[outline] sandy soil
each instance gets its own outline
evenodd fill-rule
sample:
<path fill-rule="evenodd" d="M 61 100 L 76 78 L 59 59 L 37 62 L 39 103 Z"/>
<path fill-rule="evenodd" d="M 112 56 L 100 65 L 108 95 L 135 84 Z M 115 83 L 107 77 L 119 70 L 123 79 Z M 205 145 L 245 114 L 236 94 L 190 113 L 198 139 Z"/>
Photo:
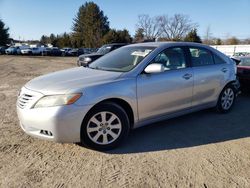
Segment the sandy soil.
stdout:
<path fill-rule="evenodd" d="M 76 144 L 61 144 L 35 139 L 23 133 L 18 124 L 15 104 L 18 91 L 27 81 L 39 75 L 75 66 L 76 58 L 68 58 L 0 56 L 0 187 L 99 187 L 202 187 L 206 188 L 215 187 L 250 187 L 250 94 L 243 94 L 238 98 L 234 108 L 229 114 L 218 114 L 212 110 L 206 110 L 134 130 L 130 135 L 126 143 L 117 149 L 106 153 L 99 152 L 84 148 Z"/>

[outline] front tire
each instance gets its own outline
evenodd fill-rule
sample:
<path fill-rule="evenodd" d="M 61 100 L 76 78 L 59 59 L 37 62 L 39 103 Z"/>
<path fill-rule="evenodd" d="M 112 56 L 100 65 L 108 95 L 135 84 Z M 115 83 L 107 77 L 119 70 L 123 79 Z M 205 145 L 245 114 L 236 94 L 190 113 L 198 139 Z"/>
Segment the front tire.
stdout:
<path fill-rule="evenodd" d="M 236 96 L 236 94 L 234 86 L 230 84 L 231 85 L 226 86 L 222 91 L 219 97 L 216 108 L 217 108 L 218 111 L 222 113 L 226 113 L 230 111 L 232 108 L 234 104 Z"/>
<path fill-rule="evenodd" d="M 127 137 L 130 129 L 130 125 L 128 117 L 124 109 L 115 103 L 108 102 L 100 104 L 95 107 L 88 113 L 84 119 L 81 129 L 81 142 L 85 145 L 91 148 L 98 150 L 108 150 L 112 149 L 121 144 L 123 140 Z"/>

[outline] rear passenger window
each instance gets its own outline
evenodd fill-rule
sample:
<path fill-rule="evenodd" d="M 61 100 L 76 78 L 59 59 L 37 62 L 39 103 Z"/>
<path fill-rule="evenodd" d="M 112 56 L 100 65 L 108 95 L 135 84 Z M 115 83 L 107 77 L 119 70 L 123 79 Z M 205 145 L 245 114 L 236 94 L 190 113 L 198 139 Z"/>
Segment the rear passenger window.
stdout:
<path fill-rule="evenodd" d="M 222 64 L 226 63 L 223 59 L 218 56 L 214 54 L 214 60 L 215 64 Z"/>
<path fill-rule="evenodd" d="M 192 62 L 192 64 L 194 67 L 201 66 L 211 65 L 214 64 L 213 57 L 210 51 L 203 49 L 192 47 L 193 48 L 189 48 L 191 56 Z"/>
<path fill-rule="evenodd" d="M 155 58 L 152 63 L 156 63 L 161 64 L 164 66 L 165 70 L 173 70 L 177 69 L 186 68 L 185 53 L 182 48 L 176 47 L 174 48 L 169 48 L 158 54 Z"/>

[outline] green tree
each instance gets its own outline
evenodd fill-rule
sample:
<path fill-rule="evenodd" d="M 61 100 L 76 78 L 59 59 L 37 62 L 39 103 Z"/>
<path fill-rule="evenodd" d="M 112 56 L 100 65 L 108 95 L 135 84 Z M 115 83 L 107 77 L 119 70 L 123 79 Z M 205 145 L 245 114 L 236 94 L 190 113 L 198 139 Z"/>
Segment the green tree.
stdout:
<path fill-rule="evenodd" d="M 144 39 L 144 32 L 143 28 L 138 28 L 135 33 L 134 37 L 134 41 L 137 42 L 142 42 Z"/>
<path fill-rule="evenodd" d="M 51 43 L 53 46 L 57 46 L 57 37 L 52 33 L 49 38 L 50 45 Z"/>
<path fill-rule="evenodd" d="M 125 30 L 118 30 L 112 29 L 105 35 L 104 36 L 102 40 L 103 44 L 114 43 L 131 43 L 132 39 L 128 31 L 129 30 L 123 29 Z"/>
<path fill-rule="evenodd" d="M 66 33 L 64 33 L 61 35 L 57 36 L 57 43 L 56 45 L 61 48 L 66 47 L 71 47 L 71 43 L 72 45 L 71 40 L 71 39 L 70 35 L 65 32 Z"/>
<path fill-rule="evenodd" d="M 122 30 L 118 30 L 117 32 L 119 37 L 119 41 L 117 42 L 126 43 L 131 43 L 132 42 L 132 38 L 131 35 L 130 35 L 128 30 L 126 29 Z"/>
<path fill-rule="evenodd" d="M 6 45 L 9 41 L 9 32 L 8 34 L 9 28 L 5 26 L 4 22 L 0 19 L 0 46 L 2 46 Z"/>
<path fill-rule="evenodd" d="M 118 39 L 119 37 L 117 31 L 115 29 L 111 29 L 108 33 L 103 36 L 102 43 L 104 44 L 118 42 L 116 41 L 120 39 Z"/>
<path fill-rule="evenodd" d="M 40 39 L 40 43 L 44 45 L 48 44 L 49 42 L 50 44 L 50 40 L 48 36 L 44 35 L 42 35 L 42 37 Z"/>
<path fill-rule="evenodd" d="M 76 16 L 73 20 L 72 33 L 73 42 L 76 46 L 77 47 L 90 47 L 90 48 L 99 46 L 101 45 L 103 36 L 109 31 L 109 24 L 107 16 L 105 16 L 103 12 L 98 6 L 98 5 L 93 2 L 86 2 L 85 4 L 80 7 Z"/>
<path fill-rule="evenodd" d="M 201 39 L 198 35 L 197 33 L 197 29 L 194 29 L 188 33 L 184 39 L 184 41 L 189 42 L 191 42 L 202 43 Z"/>

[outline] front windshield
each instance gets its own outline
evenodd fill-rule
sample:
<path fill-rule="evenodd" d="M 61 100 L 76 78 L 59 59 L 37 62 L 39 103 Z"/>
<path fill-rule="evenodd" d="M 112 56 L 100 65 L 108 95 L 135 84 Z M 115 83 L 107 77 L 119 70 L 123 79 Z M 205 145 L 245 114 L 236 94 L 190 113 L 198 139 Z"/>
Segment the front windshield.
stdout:
<path fill-rule="evenodd" d="M 250 66 L 250 57 L 248 58 L 242 58 L 240 63 L 238 64 L 241 66 Z"/>
<path fill-rule="evenodd" d="M 131 70 L 137 65 L 150 53 L 156 48 L 152 47 L 134 46 L 129 47 L 129 46 L 121 48 L 120 48 L 98 59 L 89 65 L 89 68 L 105 70 L 109 71 L 126 72 L 130 71 Z"/>
<path fill-rule="evenodd" d="M 111 48 L 111 46 L 104 45 L 103 47 L 102 45 L 102 47 L 98 49 L 97 53 L 100 54 L 106 54 L 110 52 Z"/>

